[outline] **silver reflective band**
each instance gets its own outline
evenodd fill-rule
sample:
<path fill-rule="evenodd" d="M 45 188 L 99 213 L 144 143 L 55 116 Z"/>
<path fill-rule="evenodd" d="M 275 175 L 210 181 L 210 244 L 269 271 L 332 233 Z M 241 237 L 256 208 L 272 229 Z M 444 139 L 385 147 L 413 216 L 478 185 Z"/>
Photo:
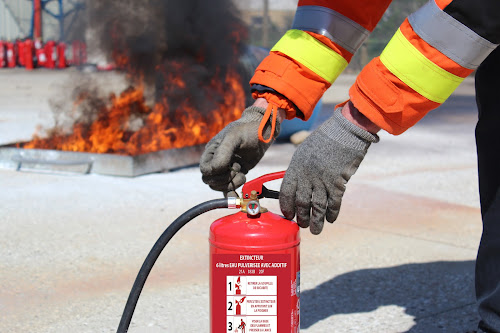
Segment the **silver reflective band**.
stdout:
<path fill-rule="evenodd" d="M 479 35 L 472 30 L 443 11 L 438 7 L 434 0 L 431 0 L 418 10 L 409 16 L 409 21 L 416 34 L 429 44 L 448 57 L 463 67 L 471 69 L 476 69 L 481 63 L 497 46 Z"/>
<path fill-rule="evenodd" d="M 319 6 L 301 6 L 297 9 L 292 26 L 292 29 L 314 32 L 323 35 L 344 48 L 354 54 L 371 32 L 364 28 L 362 26 L 337 12 L 325 7 Z"/>

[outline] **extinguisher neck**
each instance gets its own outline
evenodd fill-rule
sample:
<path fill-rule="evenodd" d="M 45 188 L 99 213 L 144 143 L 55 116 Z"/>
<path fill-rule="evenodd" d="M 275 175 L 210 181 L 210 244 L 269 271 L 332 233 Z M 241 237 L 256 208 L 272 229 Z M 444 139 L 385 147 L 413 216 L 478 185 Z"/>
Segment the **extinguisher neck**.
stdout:
<path fill-rule="evenodd" d="M 245 198 L 241 199 L 241 211 L 245 213 L 247 213 L 248 217 L 256 217 L 260 216 L 261 213 L 264 213 L 268 211 L 267 209 L 261 206 L 258 196 L 257 192 L 254 190 L 252 190 L 250 195 L 249 198 Z"/>

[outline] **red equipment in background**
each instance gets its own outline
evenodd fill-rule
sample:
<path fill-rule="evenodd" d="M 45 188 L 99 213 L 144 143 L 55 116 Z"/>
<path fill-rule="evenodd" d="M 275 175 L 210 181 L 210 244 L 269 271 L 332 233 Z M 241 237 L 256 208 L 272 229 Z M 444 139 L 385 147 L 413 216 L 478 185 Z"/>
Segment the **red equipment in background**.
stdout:
<path fill-rule="evenodd" d="M 48 41 L 45 45 L 44 49 L 47 60 L 46 63 L 46 67 L 50 69 L 54 69 L 56 67 L 57 55 L 56 43 L 53 41 Z"/>
<path fill-rule="evenodd" d="M 21 66 L 29 70 L 39 67 L 45 67 L 50 69 L 61 68 L 65 68 L 69 65 L 81 66 L 87 63 L 87 52 L 86 43 L 82 41 L 73 41 L 69 50 L 65 43 L 51 40 L 44 43 L 40 40 L 27 39 L 23 40 L 18 39 L 14 43 L 0 40 L 0 68 Z M 69 51 L 69 55 L 65 54 Z"/>
<path fill-rule="evenodd" d="M 278 215 L 261 208 L 258 198 L 265 191 L 270 192 L 262 185 L 266 182 L 284 177 L 284 171 L 263 176 L 245 184 L 242 190 L 243 197 L 242 212 L 227 216 L 217 220 L 210 226 L 210 267 L 211 333 L 227 332 L 246 327 L 247 332 L 253 327 L 257 328 L 264 324 L 269 332 L 299 332 L 299 305 L 300 283 L 299 242 L 300 244 L 299 228 L 297 224 Z"/>
<path fill-rule="evenodd" d="M 36 66 L 39 67 L 46 67 L 47 62 L 47 58 L 44 47 L 41 41 L 42 40 L 35 40 L 34 44 L 35 52 L 36 58 L 35 56 L 36 62 Z"/>
<path fill-rule="evenodd" d="M 2 68 L 6 67 L 7 64 L 6 59 L 6 55 L 4 42 L 0 40 L 0 68 Z"/>
<path fill-rule="evenodd" d="M 33 38 L 36 40 L 41 40 L 42 36 L 42 1 L 40 0 L 33 0 Z"/>
<path fill-rule="evenodd" d="M 17 61 L 18 65 L 24 67 L 25 65 L 25 61 L 24 56 L 25 58 L 24 51 L 24 41 L 20 40 L 17 40 L 16 42 L 17 54 Z"/>
<path fill-rule="evenodd" d="M 78 66 L 85 64 L 87 61 L 87 56 L 86 43 L 82 41 L 78 40 L 76 40 L 72 42 L 72 54 L 71 65 Z"/>
<path fill-rule="evenodd" d="M 16 51 L 15 44 L 10 42 L 7 42 L 5 45 L 6 50 L 7 66 L 7 67 L 12 68 L 16 67 Z"/>
<path fill-rule="evenodd" d="M 65 68 L 67 67 L 66 54 L 65 56 L 66 48 L 66 44 L 62 42 L 61 42 L 57 44 L 57 68 L 61 68 L 59 69 Z"/>
<path fill-rule="evenodd" d="M 23 46 L 24 60 L 24 65 L 27 70 L 33 70 L 34 68 L 34 44 L 32 40 L 28 39 L 24 42 Z"/>

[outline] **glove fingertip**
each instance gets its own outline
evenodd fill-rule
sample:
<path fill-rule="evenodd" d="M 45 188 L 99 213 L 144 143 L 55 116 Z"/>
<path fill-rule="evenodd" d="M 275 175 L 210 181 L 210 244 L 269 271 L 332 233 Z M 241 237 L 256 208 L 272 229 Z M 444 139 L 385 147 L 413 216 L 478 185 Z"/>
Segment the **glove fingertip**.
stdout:
<path fill-rule="evenodd" d="M 233 158 L 235 149 L 239 144 L 239 142 L 230 139 L 226 137 L 220 144 L 215 152 L 214 152 L 209 164 L 210 168 L 210 172 L 215 173 L 219 173 L 229 169 L 231 164 L 231 159 Z"/>
<path fill-rule="evenodd" d="M 280 208 L 282 213 L 286 219 L 291 220 L 295 217 L 295 211 L 289 207 L 285 207 L 280 204 Z"/>
<path fill-rule="evenodd" d="M 323 229 L 324 223 L 324 221 L 323 220 L 319 221 L 311 222 L 310 229 L 310 231 L 313 235 L 317 235 L 321 233 Z"/>
<path fill-rule="evenodd" d="M 327 212 L 326 217 L 327 222 L 332 223 L 334 223 L 338 217 L 339 213 L 339 210 L 330 210 L 330 208 Z"/>
<path fill-rule="evenodd" d="M 242 173 L 238 172 L 230 182 L 228 185 L 228 189 L 233 191 L 240 187 L 241 186 L 246 182 L 246 176 Z"/>
<path fill-rule="evenodd" d="M 295 208 L 293 204 L 289 204 L 290 202 L 294 202 L 289 198 L 285 197 L 284 195 L 280 194 L 279 200 L 280 208 L 282 213 L 285 217 L 286 219 L 291 220 L 295 217 Z"/>

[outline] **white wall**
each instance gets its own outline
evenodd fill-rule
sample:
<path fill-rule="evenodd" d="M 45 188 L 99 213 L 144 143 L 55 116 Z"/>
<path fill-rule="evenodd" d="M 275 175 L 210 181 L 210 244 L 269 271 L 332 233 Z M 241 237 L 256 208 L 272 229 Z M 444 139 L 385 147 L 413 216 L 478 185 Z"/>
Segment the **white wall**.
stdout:
<path fill-rule="evenodd" d="M 13 40 L 19 37 L 23 37 L 29 33 L 31 16 L 31 2 L 18 0 L 0 0 L 0 39 L 7 40 Z"/>
<path fill-rule="evenodd" d="M 23 38 L 30 34 L 32 14 L 32 2 L 25 0 L 0 0 L 0 39 L 7 40 L 13 40 L 17 38 Z M 44 40 L 54 39 L 58 39 L 60 34 L 58 21 L 48 14 L 43 12 L 42 23 L 42 31 Z M 51 10 L 54 14 L 59 14 L 59 8 L 56 0 L 47 4 L 47 9 Z M 66 11 L 72 8 L 71 4 L 68 0 L 64 0 L 64 6 Z M 69 16 L 68 22 L 72 19 Z"/>

